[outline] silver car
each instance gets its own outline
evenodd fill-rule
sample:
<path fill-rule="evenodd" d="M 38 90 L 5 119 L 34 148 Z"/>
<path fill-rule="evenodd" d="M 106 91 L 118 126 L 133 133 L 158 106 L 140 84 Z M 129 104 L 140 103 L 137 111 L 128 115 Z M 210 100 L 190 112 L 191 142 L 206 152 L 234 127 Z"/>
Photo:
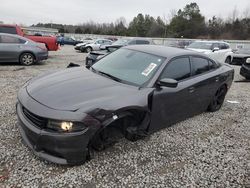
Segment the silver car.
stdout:
<path fill-rule="evenodd" d="M 42 60 L 44 60 L 48 58 L 48 52 L 45 45 L 42 43 L 37 43 L 33 41 L 23 37 L 16 35 L 10 34 L 0 33 L 0 62 L 19 62 L 24 65 L 31 65 Z"/>

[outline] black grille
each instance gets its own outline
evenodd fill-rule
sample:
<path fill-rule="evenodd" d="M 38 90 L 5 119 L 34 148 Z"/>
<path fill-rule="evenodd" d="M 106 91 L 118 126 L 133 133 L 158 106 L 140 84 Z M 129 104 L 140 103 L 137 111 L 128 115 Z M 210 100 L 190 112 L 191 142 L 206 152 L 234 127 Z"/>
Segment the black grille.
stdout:
<path fill-rule="evenodd" d="M 42 129 L 46 127 L 47 123 L 47 119 L 45 118 L 43 118 L 32 113 L 25 108 L 23 106 L 22 110 L 23 108 L 23 112 L 26 118 L 33 124 L 39 128 L 41 128 Z"/>

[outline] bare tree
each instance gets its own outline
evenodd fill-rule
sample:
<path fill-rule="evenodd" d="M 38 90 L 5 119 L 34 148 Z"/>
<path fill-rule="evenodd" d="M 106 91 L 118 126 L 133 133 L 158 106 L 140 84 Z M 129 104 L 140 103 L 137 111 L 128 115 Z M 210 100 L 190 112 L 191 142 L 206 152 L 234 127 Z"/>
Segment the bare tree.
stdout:
<path fill-rule="evenodd" d="M 228 18 L 229 22 L 233 23 L 239 16 L 239 12 L 237 8 L 237 7 L 236 5 L 231 13 L 230 13 Z"/>
<path fill-rule="evenodd" d="M 248 6 L 248 8 L 247 6 L 243 12 L 243 18 L 250 18 L 250 6 Z"/>

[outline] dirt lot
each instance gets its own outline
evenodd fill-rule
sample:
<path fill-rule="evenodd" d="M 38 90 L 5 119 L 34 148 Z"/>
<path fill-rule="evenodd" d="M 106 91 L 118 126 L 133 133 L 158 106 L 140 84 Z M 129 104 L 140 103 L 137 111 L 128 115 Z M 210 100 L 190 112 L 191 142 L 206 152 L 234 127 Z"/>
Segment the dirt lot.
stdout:
<path fill-rule="evenodd" d="M 63 69 L 67 66 L 69 62 L 77 62 L 83 64 L 85 54 L 75 52 L 72 46 L 65 46 L 59 52 L 50 52 L 50 58 L 43 63 L 29 67 L 25 67 L 18 65 L 5 64 L 0 66 L 0 164 L 0 187 L 114 187 L 250 187 L 250 102 L 249 98 L 250 90 L 250 83 L 246 82 L 234 82 L 231 89 L 228 94 L 222 109 L 218 112 L 214 113 L 204 113 L 156 133 L 145 139 L 133 143 L 124 139 L 110 148 L 102 152 L 96 152 L 94 159 L 80 166 L 70 167 L 64 166 L 60 166 L 38 159 L 27 147 L 22 144 L 20 135 L 16 125 L 17 120 L 16 116 L 15 107 L 17 91 L 27 80 L 48 70 L 59 69 Z M 234 66 L 236 75 L 234 81 L 244 80 L 239 74 L 239 67 Z M 237 101 L 240 103 L 234 104 L 227 101 Z"/>

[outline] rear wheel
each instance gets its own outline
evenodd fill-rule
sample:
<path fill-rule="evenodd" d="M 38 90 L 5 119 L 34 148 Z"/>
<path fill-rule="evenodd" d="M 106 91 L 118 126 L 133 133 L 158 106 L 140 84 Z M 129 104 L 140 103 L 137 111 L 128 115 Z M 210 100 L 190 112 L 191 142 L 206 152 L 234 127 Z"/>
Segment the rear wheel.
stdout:
<path fill-rule="evenodd" d="M 227 92 L 227 88 L 226 85 L 221 86 L 219 89 L 218 89 L 211 102 L 208 108 L 208 111 L 213 112 L 218 111 L 221 107 L 223 103 Z"/>
<path fill-rule="evenodd" d="M 24 65 L 28 66 L 34 64 L 35 60 L 34 55 L 30 53 L 23 53 L 20 57 L 20 62 L 23 66 Z"/>

